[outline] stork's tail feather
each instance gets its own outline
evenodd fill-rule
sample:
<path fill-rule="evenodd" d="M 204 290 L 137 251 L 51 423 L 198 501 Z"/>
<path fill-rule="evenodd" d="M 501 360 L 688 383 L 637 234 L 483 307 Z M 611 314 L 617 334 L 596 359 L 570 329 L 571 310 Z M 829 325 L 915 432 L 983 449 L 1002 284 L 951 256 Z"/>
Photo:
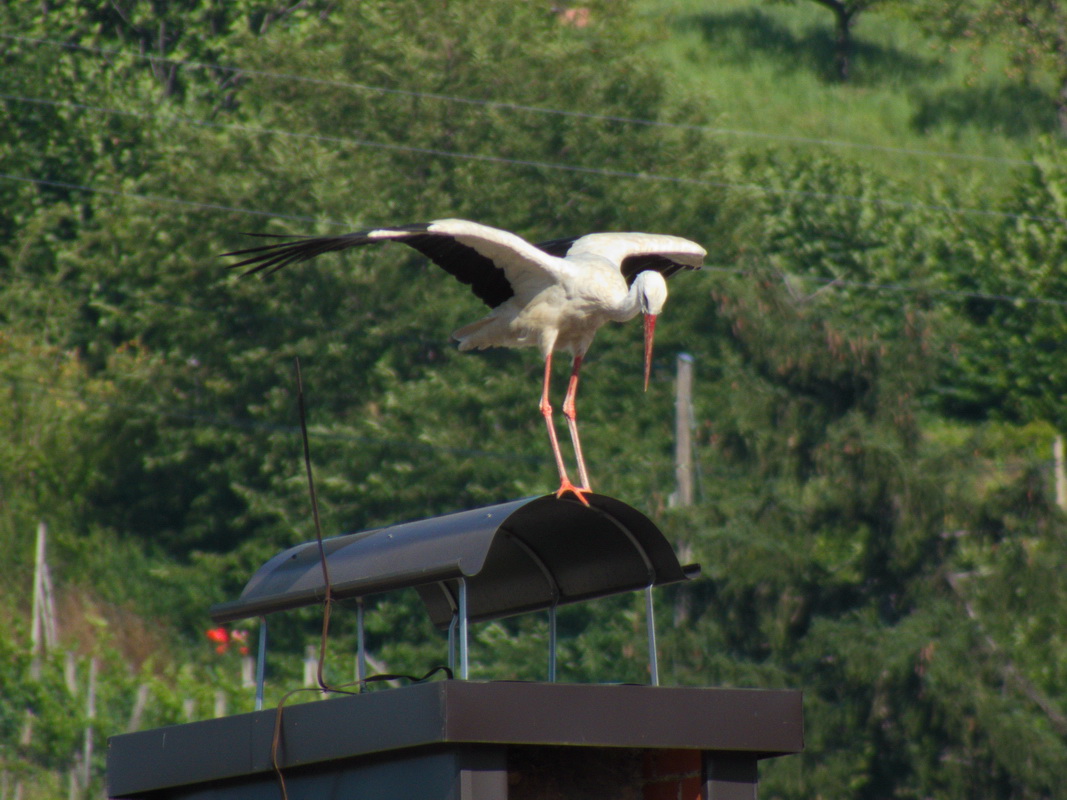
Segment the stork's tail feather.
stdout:
<path fill-rule="evenodd" d="M 463 327 L 456 330 L 450 336 L 459 343 L 459 350 L 464 351 L 474 349 L 483 349 L 493 346 L 494 343 L 487 342 L 483 342 L 478 334 L 484 330 L 490 323 L 494 321 L 492 316 L 487 316 Z"/>

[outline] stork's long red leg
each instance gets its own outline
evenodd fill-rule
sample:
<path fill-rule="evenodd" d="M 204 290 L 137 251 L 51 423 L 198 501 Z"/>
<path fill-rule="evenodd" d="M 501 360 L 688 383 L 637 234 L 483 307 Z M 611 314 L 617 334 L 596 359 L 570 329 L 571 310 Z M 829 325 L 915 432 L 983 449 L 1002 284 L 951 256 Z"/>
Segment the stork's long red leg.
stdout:
<path fill-rule="evenodd" d="M 549 394 L 551 378 L 551 351 L 545 359 L 545 368 L 542 394 L 540 404 L 540 411 L 545 419 L 553 452 L 560 478 L 560 486 L 556 493 L 557 498 L 570 491 L 584 504 L 588 506 L 588 502 L 582 494 L 582 490 L 572 484 L 568 477 L 559 445 L 552 417 L 552 409 L 549 399 Z"/>
<path fill-rule="evenodd" d="M 581 355 L 575 355 L 573 362 L 572 370 L 562 410 L 567 420 L 571 438 L 576 457 L 580 481 L 584 489 L 589 490 L 591 486 L 586 469 L 579 439 L 576 418 L 576 404 L 575 399 L 582 359 Z"/>

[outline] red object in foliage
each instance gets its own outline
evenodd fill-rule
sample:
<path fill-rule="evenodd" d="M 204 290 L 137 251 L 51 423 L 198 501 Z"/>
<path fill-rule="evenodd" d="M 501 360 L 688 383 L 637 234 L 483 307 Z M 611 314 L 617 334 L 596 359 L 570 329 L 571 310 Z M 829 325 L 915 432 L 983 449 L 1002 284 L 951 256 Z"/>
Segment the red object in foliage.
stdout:
<path fill-rule="evenodd" d="M 216 652 L 220 654 L 227 652 L 231 643 L 240 643 L 239 652 L 242 655 L 246 655 L 250 652 L 246 644 L 248 637 L 248 631 L 242 630 L 227 631 L 223 626 L 206 630 L 206 635 L 209 640 L 217 644 L 216 648 Z"/>
<path fill-rule="evenodd" d="M 230 638 L 230 634 L 225 628 L 221 627 L 206 630 L 207 638 L 211 641 L 217 643 L 216 652 L 222 654 L 228 649 Z"/>

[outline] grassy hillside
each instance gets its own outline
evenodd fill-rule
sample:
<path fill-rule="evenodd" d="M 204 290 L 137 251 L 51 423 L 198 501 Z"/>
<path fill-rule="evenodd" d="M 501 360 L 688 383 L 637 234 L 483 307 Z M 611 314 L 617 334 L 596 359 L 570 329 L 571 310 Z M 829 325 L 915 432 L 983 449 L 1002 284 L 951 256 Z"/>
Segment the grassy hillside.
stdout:
<path fill-rule="evenodd" d="M 981 195 L 992 192 L 1031 157 L 1041 138 L 1056 132 L 1051 82 L 1039 76 L 1020 76 L 1009 70 L 1006 55 L 988 47 L 977 52 L 930 36 L 898 12 L 876 10 L 861 15 L 856 26 L 853 71 L 847 84 L 832 78 L 833 18 L 822 6 L 804 0 L 790 5 L 751 0 L 645 0 L 638 6 L 656 40 L 649 48 L 673 79 L 680 95 L 692 93 L 702 107 L 695 114 L 730 145 L 788 149 L 797 153 L 854 159 L 872 169 L 910 181 L 919 196 L 932 170 Z"/>

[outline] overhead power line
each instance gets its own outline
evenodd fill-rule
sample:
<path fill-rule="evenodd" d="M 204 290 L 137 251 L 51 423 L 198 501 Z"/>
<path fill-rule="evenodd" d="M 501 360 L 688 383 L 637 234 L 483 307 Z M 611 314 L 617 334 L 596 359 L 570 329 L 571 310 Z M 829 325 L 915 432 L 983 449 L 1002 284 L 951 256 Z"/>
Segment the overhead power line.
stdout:
<path fill-rule="evenodd" d="M 870 281 L 852 281 L 848 278 L 823 275 L 809 275 L 797 273 L 782 273 L 784 277 L 832 287 L 910 294 L 926 294 L 931 296 L 996 302 L 1067 307 L 1067 301 L 1021 294 L 997 294 L 974 291 L 965 291 L 902 283 L 883 284 Z M 104 191 L 110 195 L 126 197 L 152 203 L 169 203 L 200 208 L 252 214 L 263 217 L 323 223 L 340 227 L 351 227 L 350 223 L 294 215 L 279 212 L 191 201 L 154 195 L 112 191 Z M 233 317 L 233 309 L 191 305 L 152 300 L 145 302 L 200 314 L 222 314 Z M 97 192 L 94 188 L 61 181 L 38 179 L 0 173 L 0 179 L 15 180 L 87 192 Z M 719 267 L 704 265 L 703 270 L 735 275 L 749 275 L 753 270 L 743 267 Z M 17 274 L 17 280 L 45 284 L 45 279 L 34 275 Z M 275 319 L 253 314 L 245 313 L 251 319 Z M 418 341 L 431 345 L 439 341 L 419 338 Z"/>
<path fill-rule="evenodd" d="M 8 180 L 133 199 L 143 202 L 178 205 L 214 211 L 220 211 L 323 224 L 344 228 L 352 227 L 351 223 L 323 218 L 318 218 L 212 203 L 207 203 L 163 196 L 96 188 L 81 184 L 0 173 L 0 180 Z M 790 278 L 846 288 L 857 288 L 883 292 L 914 293 L 970 299 L 1067 307 L 1067 300 L 1018 295 L 997 294 L 952 290 L 902 283 L 882 283 L 858 281 L 837 277 L 789 273 Z M 718 267 L 705 265 L 704 270 L 735 274 L 750 274 L 752 269 L 740 267 Z M 212 311 L 207 309 L 176 305 L 175 307 L 198 311 Z"/>
<path fill-rule="evenodd" d="M 858 281 L 822 276 L 791 273 L 788 277 L 797 280 L 821 283 L 827 286 L 840 286 L 846 288 L 857 288 L 883 292 L 896 292 L 919 293 L 931 296 L 948 297 L 971 300 L 982 300 L 1023 304 L 1034 304 L 1067 307 L 1067 300 L 1028 296 L 987 293 L 947 289 L 925 286 L 919 286 L 903 283 L 879 283 L 867 281 Z"/>
<path fill-rule="evenodd" d="M 959 299 L 1045 305 L 1067 308 L 1067 300 L 1028 296 L 985 293 L 947 289 L 903 283 L 881 283 L 866 281 L 858 281 L 841 278 L 795 273 L 782 274 L 786 277 L 794 280 L 818 283 L 828 286 L 846 288 L 855 288 L 880 292 L 919 294 L 941 297 L 951 297 Z M 737 274 L 751 274 L 754 270 L 743 268 L 725 268 L 705 265 L 702 269 Z"/>
<path fill-rule="evenodd" d="M 206 202 L 188 200 L 141 193 L 114 190 L 62 181 L 29 177 L 0 172 L 0 179 L 8 180 L 103 195 L 127 198 L 152 203 L 178 205 L 210 210 L 231 212 L 308 222 L 319 222 L 346 227 L 348 223 L 305 216 L 293 215 Z"/>
<path fill-rule="evenodd" d="M 215 70 L 269 79 L 335 87 L 365 92 L 416 98 L 495 109 L 582 119 L 593 121 L 700 132 L 712 135 L 759 139 L 808 146 L 858 149 L 924 158 L 938 158 L 993 163 L 1022 167 L 1036 165 L 1032 160 L 937 150 L 891 146 L 836 139 L 790 135 L 721 127 L 700 123 L 680 123 L 626 116 L 601 114 L 531 105 L 508 101 L 500 101 L 416 90 L 404 89 L 270 71 L 223 65 L 216 63 L 162 57 L 113 48 L 95 47 L 50 39 L 0 33 L 0 37 L 38 46 L 49 46 L 111 57 L 118 56 L 177 65 L 191 69 Z"/>
<path fill-rule="evenodd" d="M 42 98 L 0 94 L 0 100 L 55 107 L 71 108 L 84 111 L 190 125 L 198 127 L 232 130 L 259 135 L 275 136 L 335 144 L 514 166 L 587 174 L 610 178 L 657 181 L 679 185 L 702 186 L 727 190 L 750 191 L 763 194 L 874 204 L 882 207 L 941 212 L 955 215 L 978 216 L 1048 222 L 1067 223 L 1067 218 L 1050 216 L 1021 214 L 979 208 L 963 207 L 879 197 L 865 197 L 846 194 L 777 188 L 763 184 L 734 182 L 550 162 L 431 148 L 361 139 L 312 134 L 233 123 L 224 123 L 171 115 L 165 115 Z"/>

